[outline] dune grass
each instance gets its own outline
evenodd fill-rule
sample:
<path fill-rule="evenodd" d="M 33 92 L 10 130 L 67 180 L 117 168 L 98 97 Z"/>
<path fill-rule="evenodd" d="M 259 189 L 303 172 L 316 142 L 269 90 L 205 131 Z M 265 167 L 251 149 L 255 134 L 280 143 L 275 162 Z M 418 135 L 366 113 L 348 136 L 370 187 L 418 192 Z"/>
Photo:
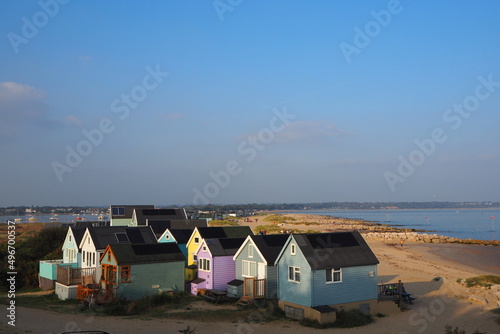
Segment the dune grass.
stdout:
<path fill-rule="evenodd" d="M 467 287 L 480 286 L 489 288 L 493 285 L 496 284 L 500 284 L 500 276 L 498 275 L 484 275 L 480 276 L 477 276 L 465 279 L 465 283 Z"/>

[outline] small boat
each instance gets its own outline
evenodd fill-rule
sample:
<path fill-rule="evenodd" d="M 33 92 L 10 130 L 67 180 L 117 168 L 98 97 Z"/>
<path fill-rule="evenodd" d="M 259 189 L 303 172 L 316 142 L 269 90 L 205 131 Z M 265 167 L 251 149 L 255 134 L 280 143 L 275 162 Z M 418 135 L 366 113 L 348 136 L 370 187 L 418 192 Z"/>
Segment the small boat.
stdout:
<path fill-rule="evenodd" d="M 22 220 L 22 218 L 18 218 L 20 217 L 16 218 L 15 217 L 14 222 L 21 222 Z"/>
<path fill-rule="evenodd" d="M 56 215 L 53 216 L 48 219 L 53 220 L 59 220 L 59 217 Z"/>
<path fill-rule="evenodd" d="M 78 216 L 77 215 L 76 220 L 84 220 L 85 218 Z"/>
<path fill-rule="evenodd" d="M 36 218 L 33 216 L 32 216 L 27 220 L 30 221 L 38 221 L 38 218 Z"/>

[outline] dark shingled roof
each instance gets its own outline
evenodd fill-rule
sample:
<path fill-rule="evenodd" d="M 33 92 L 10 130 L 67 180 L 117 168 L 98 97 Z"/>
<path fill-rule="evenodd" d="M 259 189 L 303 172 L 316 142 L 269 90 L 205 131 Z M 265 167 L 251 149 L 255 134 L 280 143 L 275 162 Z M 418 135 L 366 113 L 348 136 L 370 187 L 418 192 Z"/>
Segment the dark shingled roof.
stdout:
<path fill-rule="evenodd" d="M 234 286 L 239 286 L 243 284 L 244 283 L 243 281 L 238 279 L 235 279 L 227 283 L 227 285 Z"/>
<path fill-rule="evenodd" d="M 201 283 L 205 281 L 205 279 L 201 278 L 196 278 L 190 282 L 193 282 L 191 283 L 197 284 Z"/>
<path fill-rule="evenodd" d="M 211 253 L 213 257 L 216 256 L 225 256 L 234 255 L 238 250 L 241 246 L 245 240 L 245 238 L 206 238 L 205 242 Z"/>
<path fill-rule="evenodd" d="M 146 226 L 140 227 L 113 226 L 105 227 L 88 227 L 92 239 L 97 250 L 105 249 L 107 245 L 120 243 L 119 239 L 121 235 L 125 234 L 127 238 L 123 238 L 121 242 L 130 243 L 156 243 L 157 241 L 150 228 Z"/>
<path fill-rule="evenodd" d="M 164 262 L 184 262 L 185 258 L 178 246 L 174 243 L 136 244 L 119 244 L 109 245 L 119 265 L 138 264 Z"/>
<path fill-rule="evenodd" d="M 135 213 L 137 220 L 137 225 L 146 225 L 146 220 L 163 220 L 182 219 L 186 220 L 187 218 L 186 214 L 184 209 L 135 209 Z"/>
<path fill-rule="evenodd" d="M 70 226 L 69 228 L 71 229 L 74 236 L 75 242 L 78 247 L 80 244 L 87 227 L 92 226 L 91 224 L 75 224 L 75 226 Z"/>
<path fill-rule="evenodd" d="M 169 228 L 169 231 L 174 238 L 178 244 L 186 244 L 191 236 L 193 232 L 193 230 L 191 229 L 174 229 L 170 230 Z"/>
<path fill-rule="evenodd" d="M 221 227 L 197 227 L 200 234 L 201 238 L 205 239 L 208 238 L 245 238 L 249 235 L 253 235 L 250 226 L 225 226 Z"/>
<path fill-rule="evenodd" d="M 207 227 L 207 221 L 203 219 L 173 219 L 165 220 L 147 219 L 147 225 L 150 226 L 154 233 L 158 238 L 168 229 L 172 230 L 175 229 L 189 229 L 192 231 L 196 227 Z"/>
<path fill-rule="evenodd" d="M 358 231 L 353 231 L 349 232 L 322 233 L 312 234 L 295 234 L 293 235 L 298 245 L 312 269 L 315 270 L 330 268 L 347 267 L 378 264 L 379 262 L 375 255 Z"/>
<path fill-rule="evenodd" d="M 290 235 L 284 234 L 275 234 L 273 235 L 251 235 L 251 238 L 256 246 L 264 257 L 268 264 L 273 266 L 276 259 Z"/>

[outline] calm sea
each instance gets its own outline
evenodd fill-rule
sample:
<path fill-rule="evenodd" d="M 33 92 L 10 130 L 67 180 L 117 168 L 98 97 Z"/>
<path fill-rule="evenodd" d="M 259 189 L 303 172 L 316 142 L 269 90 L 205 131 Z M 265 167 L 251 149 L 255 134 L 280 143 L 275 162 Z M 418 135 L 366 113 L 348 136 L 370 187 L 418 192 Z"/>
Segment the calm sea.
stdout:
<path fill-rule="evenodd" d="M 360 219 L 385 223 L 399 227 L 420 229 L 428 231 L 435 234 L 464 239 L 491 240 L 500 240 L 500 210 L 487 210 L 475 209 L 453 210 L 348 210 L 300 211 L 288 212 L 295 213 L 314 214 L 355 219 Z"/>
<path fill-rule="evenodd" d="M 461 210 L 437 210 L 352 210 L 296 211 L 288 213 L 297 213 L 325 215 L 355 219 L 360 219 L 385 223 L 399 227 L 419 229 L 425 230 L 435 234 L 464 239 L 493 240 L 500 240 L 500 209 L 492 210 L 469 209 Z M 42 222 L 67 223 L 75 221 L 77 216 L 73 215 L 59 215 L 59 220 L 55 221 L 49 219 L 53 215 L 34 215 L 39 220 L 33 222 Z M 80 215 L 79 217 L 89 221 L 98 221 L 98 215 Z M 0 216 L 0 221 L 14 220 L 18 216 Z M 29 215 L 20 216 L 26 224 L 28 221 Z"/>

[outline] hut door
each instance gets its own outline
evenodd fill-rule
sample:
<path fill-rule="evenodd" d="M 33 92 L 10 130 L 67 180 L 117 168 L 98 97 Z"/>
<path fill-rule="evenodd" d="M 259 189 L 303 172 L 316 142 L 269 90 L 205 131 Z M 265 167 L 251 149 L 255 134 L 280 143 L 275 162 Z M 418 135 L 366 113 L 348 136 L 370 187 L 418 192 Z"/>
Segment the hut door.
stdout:
<path fill-rule="evenodd" d="M 259 262 L 258 265 L 258 272 L 257 270 L 258 275 L 258 279 L 262 279 L 265 278 L 265 263 L 261 262 Z"/>

